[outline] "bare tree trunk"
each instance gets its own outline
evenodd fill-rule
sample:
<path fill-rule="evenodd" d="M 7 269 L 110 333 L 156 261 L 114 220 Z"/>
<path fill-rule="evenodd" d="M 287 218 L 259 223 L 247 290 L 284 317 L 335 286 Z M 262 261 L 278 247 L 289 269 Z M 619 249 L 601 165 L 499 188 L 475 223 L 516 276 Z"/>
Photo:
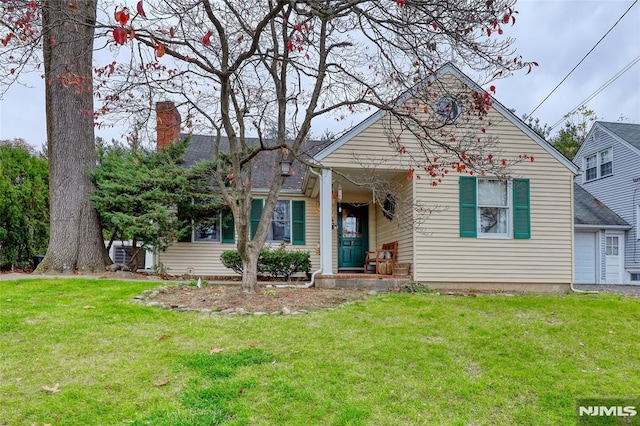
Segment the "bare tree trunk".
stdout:
<path fill-rule="evenodd" d="M 242 291 L 248 293 L 254 293 L 258 291 L 257 270 L 258 259 L 260 254 L 260 248 L 256 248 L 252 244 L 247 246 L 246 252 L 240 254 L 243 261 L 242 287 Z"/>
<path fill-rule="evenodd" d="M 95 168 L 96 157 L 93 124 L 92 58 L 96 7 L 96 0 L 76 0 L 72 8 L 68 0 L 48 0 L 43 3 L 43 50 L 46 85 L 45 84 L 50 196 L 50 238 L 47 253 L 35 272 L 41 273 L 78 270 L 82 272 L 104 271 L 106 265 L 111 263 L 105 248 L 98 213 L 90 204 L 88 199 L 94 188 L 87 173 Z"/>

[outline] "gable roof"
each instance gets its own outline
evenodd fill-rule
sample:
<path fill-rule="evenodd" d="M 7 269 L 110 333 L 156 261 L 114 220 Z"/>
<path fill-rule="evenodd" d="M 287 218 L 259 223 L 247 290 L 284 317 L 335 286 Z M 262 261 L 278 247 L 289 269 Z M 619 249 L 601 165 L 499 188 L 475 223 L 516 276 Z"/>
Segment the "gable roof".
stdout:
<path fill-rule="evenodd" d="M 580 227 L 609 228 L 630 229 L 631 227 L 628 223 L 610 209 L 604 204 L 579 185 L 574 182 L 574 225 Z"/>
<path fill-rule="evenodd" d="M 276 151 L 263 151 L 258 154 L 253 162 L 252 177 L 252 185 L 254 189 L 268 189 L 278 168 L 275 163 L 276 157 Z M 208 135 L 198 135 L 180 134 L 180 138 L 190 137 L 190 142 L 185 153 L 184 163 L 185 167 L 190 167 L 201 161 L 213 159 L 214 153 L 214 136 Z M 307 166 L 298 161 L 292 162 L 291 175 L 287 178 L 283 184 L 282 189 L 290 191 L 301 191 L 305 172 Z M 304 152 L 300 156 L 308 160 L 314 154 L 323 147 L 326 142 L 311 140 L 307 140 L 306 145 L 300 150 Z M 229 152 L 229 141 L 227 137 L 221 137 L 219 147 L 220 152 Z M 247 138 L 246 141 L 248 145 L 255 144 L 259 144 L 258 138 Z"/>
<path fill-rule="evenodd" d="M 525 122 L 517 117 L 514 113 L 499 102 L 495 98 L 491 97 L 493 104 L 493 108 L 545 150 L 574 174 L 578 174 L 578 167 L 528 126 Z M 314 160 L 321 161 L 335 151 L 366 129 L 385 115 L 388 112 L 384 110 L 379 110 L 351 129 L 327 147 L 314 156 Z M 482 88 L 459 69 L 451 63 L 447 63 L 437 71 L 433 79 L 439 78 L 445 74 L 450 73 L 464 83 L 473 90 L 485 92 Z M 397 103 L 402 103 L 411 95 L 411 91 L 400 98 Z"/>
<path fill-rule="evenodd" d="M 621 123 L 607 122 L 597 122 L 600 126 L 613 133 L 621 139 L 627 142 L 637 150 L 640 151 L 640 124 Z"/>

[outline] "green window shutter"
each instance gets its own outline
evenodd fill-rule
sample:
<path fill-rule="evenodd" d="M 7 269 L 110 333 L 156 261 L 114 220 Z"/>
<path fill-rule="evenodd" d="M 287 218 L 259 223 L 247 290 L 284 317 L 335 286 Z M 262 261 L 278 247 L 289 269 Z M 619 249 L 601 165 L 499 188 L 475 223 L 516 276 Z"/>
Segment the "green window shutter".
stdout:
<path fill-rule="evenodd" d="M 460 176 L 459 180 L 460 220 L 460 237 L 477 237 L 477 201 L 476 190 L 477 192 L 476 178 L 469 176 Z"/>
<path fill-rule="evenodd" d="M 519 239 L 526 239 L 531 238 L 530 215 L 530 183 L 529 179 L 513 179 L 513 206 L 514 238 Z"/>
<path fill-rule="evenodd" d="M 257 230 L 259 224 L 263 209 L 263 200 L 261 199 L 255 198 L 251 200 L 250 225 L 250 239 L 253 239 Z"/>
<path fill-rule="evenodd" d="M 221 242 L 224 243 L 231 244 L 235 243 L 235 226 L 234 219 L 233 215 L 231 211 L 223 211 L 221 215 Z"/>
<path fill-rule="evenodd" d="M 292 238 L 291 240 L 293 245 L 305 245 L 305 200 L 292 200 L 292 224 L 291 228 L 292 232 Z"/>

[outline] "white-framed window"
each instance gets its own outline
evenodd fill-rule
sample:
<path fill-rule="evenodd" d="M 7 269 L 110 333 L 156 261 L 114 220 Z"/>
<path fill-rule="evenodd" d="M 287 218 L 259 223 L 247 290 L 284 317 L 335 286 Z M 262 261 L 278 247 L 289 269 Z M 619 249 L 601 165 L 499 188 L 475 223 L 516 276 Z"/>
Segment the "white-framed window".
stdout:
<path fill-rule="evenodd" d="M 494 179 L 478 179 L 478 208 L 477 227 L 479 236 L 486 236 L 507 237 L 511 235 L 511 200 L 510 181 Z"/>
<path fill-rule="evenodd" d="M 606 255 L 614 256 L 618 256 L 619 252 L 619 237 L 615 236 L 607 236 L 606 239 Z"/>
<path fill-rule="evenodd" d="M 640 283 L 640 272 L 630 272 L 630 282 L 636 282 Z"/>
<path fill-rule="evenodd" d="M 588 182 L 600 178 L 611 176 L 613 173 L 613 155 L 612 148 L 607 148 L 584 158 L 585 172 L 585 181 Z"/>
<path fill-rule="evenodd" d="M 212 217 L 208 219 L 194 224 L 193 235 L 193 242 L 221 242 L 221 233 L 220 214 L 217 214 Z"/>
<path fill-rule="evenodd" d="M 267 236 L 267 242 L 284 242 L 289 243 L 291 240 L 291 200 L 277 200 L 276 205 Z"/>

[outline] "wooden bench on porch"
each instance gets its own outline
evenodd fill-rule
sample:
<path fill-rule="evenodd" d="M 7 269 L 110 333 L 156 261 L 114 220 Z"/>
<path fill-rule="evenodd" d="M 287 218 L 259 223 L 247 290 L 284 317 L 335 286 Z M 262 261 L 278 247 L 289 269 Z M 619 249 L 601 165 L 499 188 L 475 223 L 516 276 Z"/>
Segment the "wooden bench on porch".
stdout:
<path fill-rule="evenodd" d="M 371 273 L 387 275 L 391 275 L 391 265 L 397 261 L 398 240 L 393 242 L 383 244 L 381 248 L 375 251 L 368 251 L 365 258 L 364 269 L 365 274 L 367 273 Z"/>

